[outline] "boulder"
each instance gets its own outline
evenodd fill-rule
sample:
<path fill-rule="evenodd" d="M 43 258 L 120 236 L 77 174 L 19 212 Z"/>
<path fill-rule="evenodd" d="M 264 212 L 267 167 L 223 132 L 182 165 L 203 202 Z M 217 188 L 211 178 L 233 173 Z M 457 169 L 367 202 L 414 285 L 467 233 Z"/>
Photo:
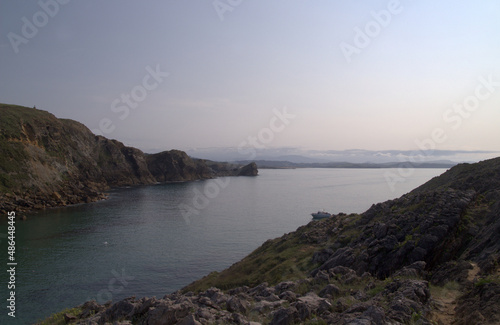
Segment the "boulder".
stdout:
<path fill-rule="evenodd" d="M 332 298 L 340 294 L 340 290 L 336 285 L 332 284 L 328 284 L 319 292 L 319 296 L 325 298 Z"/>
<path fill-rule="evenodd" d="M 291 325 L 295 323 L 295 321 L 298 317 L 298 312 L 294 307 L 290 307 L 288 308 L 281 308 L 275 312 L 273 313 L 273 317 L 270 323 L 270 325 Z"/>
<path fill-rule="evenodd" d="M 226 303 L 228 311 L 237 313 L 246 314 L 250 305 L 247 301 L 235 296 L 233 296 L 228 299 Z"/>

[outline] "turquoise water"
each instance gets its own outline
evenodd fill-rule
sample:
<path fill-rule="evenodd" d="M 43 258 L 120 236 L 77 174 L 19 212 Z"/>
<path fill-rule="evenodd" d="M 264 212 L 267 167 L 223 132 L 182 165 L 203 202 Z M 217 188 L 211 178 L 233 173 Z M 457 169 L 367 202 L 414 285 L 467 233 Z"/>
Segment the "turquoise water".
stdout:
<path fill-rule="evenodd" d="M 123 188 L 110 191 L 110 199 L 96 203 L 49 210 L 28 216 L 27 221 L 16 221 L 16 320 L 7 316 L 7 272 L 2 272 L 0 296 L 5 305 L 0 312 L 0 324 L 30 324 L 67 307 L 73 307 L 93 298 L 102 303 L 108 300 L 117 300 L 134 295 L 162 297 L 213 271 L 225 269 L 242 258 L 266 241 L 292 231 L 311 220 L 310 213 L 322 209 L 335 213 L 363 212 L 375 203 L 398 197 L 446 170 L 440 169 L 418 169 L 393 189 L 386 182 L 384 169 L 298 169 L 294 170 L 259 170 L 259 177 L 236 177 L 194 182 Z M 7 260 L 7 242 L 1 234 L 7 234 L 7 221 L 4 217 L 0 223 L 0 256 L 4 266 Z"/>

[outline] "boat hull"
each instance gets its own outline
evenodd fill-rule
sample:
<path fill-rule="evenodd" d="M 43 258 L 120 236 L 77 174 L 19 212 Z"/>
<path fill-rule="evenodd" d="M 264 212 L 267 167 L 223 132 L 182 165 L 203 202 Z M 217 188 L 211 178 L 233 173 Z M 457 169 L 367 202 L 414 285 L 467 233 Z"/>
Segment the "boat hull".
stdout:
<path fill-rule="evenodd" d="M 314 220 L 315 219 L 322 219 L 331 217 L 331 214 L 327 213 L 313 213 L 311 214 Z"/>

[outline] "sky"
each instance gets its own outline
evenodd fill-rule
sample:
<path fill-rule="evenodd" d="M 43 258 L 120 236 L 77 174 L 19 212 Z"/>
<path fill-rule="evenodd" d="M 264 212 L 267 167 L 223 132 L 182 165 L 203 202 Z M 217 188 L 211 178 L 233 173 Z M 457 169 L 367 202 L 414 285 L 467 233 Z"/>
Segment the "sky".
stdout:
<path fill-rule="evenodd" d="M 173 149 L 212 148 L 299 148 L 303 150 L 473 150 L 500 151 L 500 2 L 495 0 L 473 1 L 392 0 L 388 1 L 274 1 L 252 0 L 134 1 L 130 0 L 88 1 L 65 0 L 13 1 L 0 0 L 0 102 L 47 110 L 58 117 L 78 120 L 94 132 L 149 152 Z"/>

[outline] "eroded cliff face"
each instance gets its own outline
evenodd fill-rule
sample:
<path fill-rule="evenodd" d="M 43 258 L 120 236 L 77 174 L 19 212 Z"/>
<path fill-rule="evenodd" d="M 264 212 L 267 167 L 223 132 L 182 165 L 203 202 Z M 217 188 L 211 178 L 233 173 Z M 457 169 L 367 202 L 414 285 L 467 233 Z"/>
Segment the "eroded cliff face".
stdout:
<path fill-rule="evenodd" d="M 178 181 L 186 181 L 209 178 L 216 176 L 215 174 L 203 161 L 191 159 L 185 152 L 177 150 L 171 150 L 147 156 L 147 163 L 149 170 L 152 174 L 159 182 Z"/>
<path fill-rule="evenodd" d="M 237 175 L 237 172 L 227 172 L 229 170 L 239 171 L 240 166 L 191 159 L 185 152 L 174 150 L 148 155 L 135 148 L 126 146 L 121 142 L 94 135 L 89 129 L 82 124 L 73 120 L 59 119 L 50 113 L 32 108 L 0 104 L 0 213 L 12 210 L 18 211 L 95 201 L 104 198 L 103 191 L 111 187 L 145 184 L 173 181 L 186 181 L 216 177 Z M 211 164 L 225 166 L 226 172 L 222 173 L 211 168 Z"/>

